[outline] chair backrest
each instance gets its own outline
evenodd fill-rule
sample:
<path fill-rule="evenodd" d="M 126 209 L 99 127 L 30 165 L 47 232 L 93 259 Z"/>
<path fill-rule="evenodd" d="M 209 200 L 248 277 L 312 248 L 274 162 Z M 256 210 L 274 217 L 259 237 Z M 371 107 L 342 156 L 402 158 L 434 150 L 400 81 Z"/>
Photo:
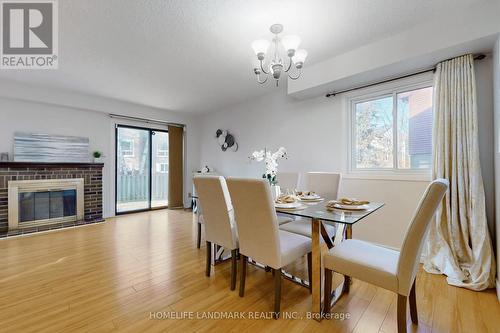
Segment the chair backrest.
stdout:
<path fill-rule="evenodd" d="M 235 230 L 233 214 L 233 209 L 230 196 L 227 187 L 225 179 L 221 176 L 195 176 L 193 180 L 203 212 L 203 221 L 205 224 L 205 239 L 231 250 L 237 248 L 237 238 Z"/>
<path fill-rule="evenodd" d="M 281 258 L 279 232 L 277 218 L 269 184 L 267 180 L 263 179 L 254 179 L 228 178 L 227 183 L 234 207 L 236 223 L 238 228 L 239 242 L 239 250 L 243 255 L 248 256 L 261 263 L 276 268 L 280 268 Z"/>
<path fill-rule="evenodd" d="M 293 191 L 298 188 L 299 180 L 299 173 L 297 172 L 278 172 L 277 175 L 277 179 L 279 187 L 280 185 L 281 191 L 283 191 L 287 190 Z"/>
<path fill-rule="evenodd" d="M 401 250 L 398 265 L 399 294 L 408 296 L 417 272 L 425 236 L 429 226 L 435 215 L 437 209 L 442 202 L 448 188 L 449 184 L 446 179 L 436 179 L 428 186 L 417 208 L 411 223 L 406 233 Z"/>
<path fill-rule="evenodd" d="M 338 198 L 341 179 L 341 173 L 321 172 L 307 172 L 307 190 L 313 191 L 323 197 L 327 199 L 336 199 Z"/>

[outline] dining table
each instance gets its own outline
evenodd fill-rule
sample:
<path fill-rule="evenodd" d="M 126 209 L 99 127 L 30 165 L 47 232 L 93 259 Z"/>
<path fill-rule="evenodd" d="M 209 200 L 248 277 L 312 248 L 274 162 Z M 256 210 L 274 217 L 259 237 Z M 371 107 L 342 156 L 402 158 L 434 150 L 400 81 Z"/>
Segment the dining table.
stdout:
<path fill-rule="evenodd" d="M 311 313 L 313 318 L 319 321 L 323 318 L 322 309 L 322 283 L 323 279 L 322 274 L 322 251 L 337 245 L 344 240 L 352 238 L 352 229 L 353 225 L 363 220 L 371 214 L 383 207 L 385 203 L 377 202 L 371 202 L 366 205 L 365 209 L 355 210 L 332 208 L 325 206 L 329 199 L 323 199 L 315 202 L 302 202 L 302 206 L 297 209 L 293 209 L 275 208 L 278 213 L 296 217 L 306 218 L 311 220 L 312 262 L 312 282 L 310 280 L 312 292 L 312 306 Z M 351 282 L 351 278 L 345 275 L 343 281 L 339 286 L 334 289 L 331 299 L 333 306 L 344 293 L 348 292 Z M 335 226 L 335 235 L 328 246 L 322 245 L 322 239 L 328 240 L 324 232 L 323 224 Z"/>

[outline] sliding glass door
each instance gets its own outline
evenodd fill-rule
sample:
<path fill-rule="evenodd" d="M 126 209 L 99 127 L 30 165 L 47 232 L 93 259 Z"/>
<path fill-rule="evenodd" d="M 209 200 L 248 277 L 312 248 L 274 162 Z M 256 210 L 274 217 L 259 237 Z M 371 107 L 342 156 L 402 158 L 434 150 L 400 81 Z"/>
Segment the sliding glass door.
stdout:
<path fill-rule="evenodd" d="M 147 210 L 154 208 L 162 208 L 168 206 L 168 132 L 159 130 L 118 125 L 116 129 L 116 214 Z"/>

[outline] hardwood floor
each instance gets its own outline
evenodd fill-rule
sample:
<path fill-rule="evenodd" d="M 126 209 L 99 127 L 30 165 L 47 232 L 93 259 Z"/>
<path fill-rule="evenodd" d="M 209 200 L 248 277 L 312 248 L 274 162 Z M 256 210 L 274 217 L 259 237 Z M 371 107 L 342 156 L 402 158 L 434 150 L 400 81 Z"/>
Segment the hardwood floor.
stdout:
<path fill-rule="evenodd" d="M 308 319 L 265 319 L 259 320 L 248 318 L 251 312 L 255 316 L 273 310 L 273 274 L 249 265 L 244 298 L 238 297 L 238 289 L 230 291 L 230 261 L 216 266 L 209 278 L 205 277 L 205 248 L 196 249 L 196 226 L 189 212 L 165 210 L 117 217 L 105 223 L 0 241 L 0 332 L 107 332 L 120 331 L 139 332 L 150 331 L 189 332 L 196 331 L 279 332 L 396 332 L 396 295 L 354 279 L 349 295 L 342 298 L 332 310 L 337 313 L 349 313 L 349 319 L 316 321 Z M 480 293 L 448 286 L 443 277 L 419 272 L 417 283 L 417 304 L 419 312 L 419 327 L 412 326 L 408 316 L 409 331 L 428 332 L 500 332 L 500 306 L 493 290 Z M 281 310 L 285 313 L 305 317 L 311 306 L 311 295 L 307 289 L 283 280 Z M 221 320 L 197 318 L 213 311 L 243 312 L 247 318 Z M 307 263 L 305 259 L 286 270 L 307 278 Z M 196 317 L 185 320 L 164 318 L 167 313 L 174 312 L 180 317 L 184 313 Z"/>

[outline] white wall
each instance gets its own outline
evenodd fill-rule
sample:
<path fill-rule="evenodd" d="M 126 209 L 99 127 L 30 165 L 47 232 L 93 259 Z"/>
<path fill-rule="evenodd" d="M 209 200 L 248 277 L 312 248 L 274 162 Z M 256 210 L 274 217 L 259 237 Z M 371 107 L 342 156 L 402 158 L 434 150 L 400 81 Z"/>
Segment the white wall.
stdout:
<path fill-rule="evenodd" d="M 329 99 L 321 97 L 299 101 L 287 96 L 284 90 L 276 90 L 261 98 L 227 108 L 219 113 L 204 115 L 200 122 L 201 154 L 201 165 L 206 164 L 226 176 L 260 177 L 263 170 L 263 164 L 248 161 L 248 157 L 252 151 L 266 146 L 273 149 L 283 146 L 287 148 L 290 159 L 280 162 L 280 171 L 297 171 L 303 173 L 310 171 L 340 171 L 345 173 L 347 166 L 347 116 L 342 95 Z M 373 179 L 361 179 L 350 176 L 342 181 L 341 195 L 385 202 L 386 206 L 353 227 L 355 237 L 397 248 L 401 246 L 403 236 L 418 202 L 429 180 L 412 181 Z M 480 151 L 491 155 L 492 148 L 491 102 L 480 101 L 481 142 L 484 146 Z M 480 98 L 491 98 L 491 94 L 482 90 L 491 90 L 491 61 L 477 62 L 478 94 Z M 216 142 L 215 132 L 218 128 L 227 129 L 234 134 L 239 146 L 238 152 L 222 152 Z M 491 157 L 487 157 L 483 166 L 485 182 L 492 182 L 493 177 Z M 488 202 L 492 202 L 490 193 Z M 272 91 L 274 87 L 266 87 Z"/>
<path fill-rule="evenodd" d="M 497 279 L 496 281 L 497 295 L 500 302 L 500 281 L 499 277 L 500 263 L 500 192 L 500 36 L 499 34 L 493 51 L 494 99 L 494 148 L 495 176 L 495 203 L 497 208 L 495 212 L 496 228 L 496 247 L 497 269 Z"/>
<path fill-rule="evenodd" d="M 191 171 L 199 168 L 199 151 L 196 122 L 192 115 L 182 115 L 172 112 L 103 98 L 53 90 L 41 87 L 23 85 L 13 82 L 0 81 L 0 152 L 9 152 L 12 157 L 13 149 L 13 136 L 16 131 L 80 136 L 89 137 L 91 150 L 101 150 L 106 157 L 103 178 L 103 212 L 105 217 L 114 216 L 114 124 L 117 123 L 148 127 L 158 127 L 158 125 L 151 125 L 135 122 L 112 119 L 107 114 L 112 113 L 175 122 L 187 125 L 187 164 L 185 168 L 185 205 L 189 206 L 189 200 L 187 194 L 192 188 Z"/>

